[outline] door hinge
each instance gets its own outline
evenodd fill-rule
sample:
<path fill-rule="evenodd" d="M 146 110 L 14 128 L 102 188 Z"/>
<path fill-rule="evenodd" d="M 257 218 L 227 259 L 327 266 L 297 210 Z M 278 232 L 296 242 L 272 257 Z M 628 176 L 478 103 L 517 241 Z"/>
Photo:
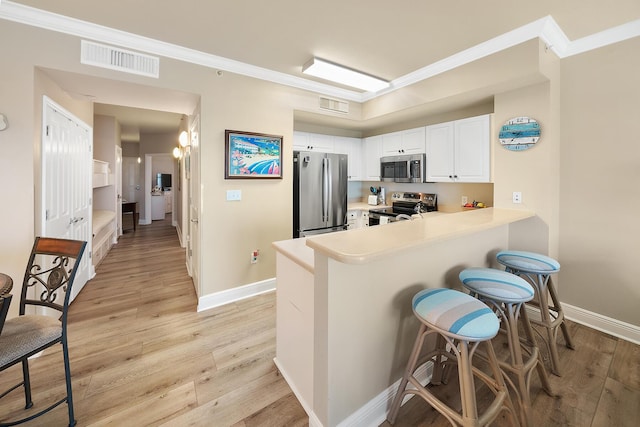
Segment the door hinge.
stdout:
<path fill-rule="evenodd" d="M 89 251 L 89 258 L 93 259 L 92 258 L 92 251 Z"/>
<path fill-rule="evenodd" d="M 92 197 L 90 197 L 88 203 L 90 205 L 92 205 Z"/>
<path fill-rule="evenodd" d="M 50 127 L 48 124 L 46 127 L 46 133 L 45 131 L 46 136 L 49 136 L 49 131 Z"/>
<path fill-rule="evenodd" d="M 49 218 L 49 210 L 47 210 L 49 209 L 45 210 L 45 220 L 48 220 Z"/>

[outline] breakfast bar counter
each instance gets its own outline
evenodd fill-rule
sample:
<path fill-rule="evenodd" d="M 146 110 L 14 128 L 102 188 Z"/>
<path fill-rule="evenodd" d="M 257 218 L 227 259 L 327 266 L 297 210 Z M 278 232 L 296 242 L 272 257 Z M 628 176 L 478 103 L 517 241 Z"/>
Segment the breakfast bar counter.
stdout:
<path fill-rule="evenodd" d="M 277 289 L 276 364 L 308 414 L 310 426 L 378 425 L 383 422 L 409 355 L 419 325 L 411 311 L 411 299 L 421 289 L 438 287 L 459 288 L 458 273 L 466 267 L 495 267 L 495 253 L 504 249 L 526 249 L 526 230 L 537 230 L 537 217 L 531 211 L 492 208 L 447 214 L 424 214 L 422 218 L 383 225 L 273 243 L 276 250 Z"/>
<path fill-rule="evenodd" d="M 532 211 L 492 208 L 472 210 L 446 214 L 432 213 L 424 213 L 422 218 L 394 223 L 392 231 L 384 227 L 372 227 L 352 230 L 347 233 L 333 233 L 316 236 L 307 241 L 307 245 L 316 251 L 321 252 L 333 259 L 349 264 L 358 264 L 372 262 L 383 256 L 414 247 L 422 246 L 492 228 L 522 220 L 534 216 Z"/>

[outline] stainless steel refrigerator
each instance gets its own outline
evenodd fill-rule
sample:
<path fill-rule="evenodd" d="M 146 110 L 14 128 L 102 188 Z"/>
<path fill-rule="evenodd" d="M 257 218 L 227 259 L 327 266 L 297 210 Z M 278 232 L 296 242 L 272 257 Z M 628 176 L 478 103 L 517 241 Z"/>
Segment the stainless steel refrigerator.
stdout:
<path fill-rule="evenodd" d="M 336 154 L 300 151 L 294 151 L 293 162 L 294 175 L 293 194 L 294 215 L 293 230 L 294 238 L 337 231 L 346 229 L 348 166 L 348 156 L 343 154 Z"/>

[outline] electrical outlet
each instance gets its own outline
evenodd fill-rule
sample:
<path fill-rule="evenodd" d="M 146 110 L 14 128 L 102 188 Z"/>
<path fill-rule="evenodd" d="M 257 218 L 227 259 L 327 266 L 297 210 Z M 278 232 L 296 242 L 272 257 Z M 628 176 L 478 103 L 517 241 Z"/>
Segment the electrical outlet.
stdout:
<path fill-rule="evenodd" d="M 512 202 L 515 204 L 519 204 L 522 203 L 522 193 L 520 192 L 513 192 L 512 198 Z"/>
<path fill-rule="evenodd" d="M 258 262 L 259 253 L 259 249 L 257 249 L 251 252 L 251 264 L 254 264 Z"/>
<path fill-rule="evenodd" d="M 468 197 L 466 196 L 462 196 L 461 201 L 461 205 L 463 206 L 467 204 L 468 202 Z"/>

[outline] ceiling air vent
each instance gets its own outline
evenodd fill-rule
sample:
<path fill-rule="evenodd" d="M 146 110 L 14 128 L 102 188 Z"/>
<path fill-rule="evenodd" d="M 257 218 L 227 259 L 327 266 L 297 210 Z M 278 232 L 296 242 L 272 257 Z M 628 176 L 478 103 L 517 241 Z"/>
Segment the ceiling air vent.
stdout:
<path fill-rule="evenodd" d="M 319 104 L 321 109 L 332 111 L 334 112 L 347 113 L 349 112 L 349 104 L 347 101 L 343 101 L 320 96 L 319 100 Z"/>
<path fill-rule="evenodd" d="M 82 40 L 81 45 L 81 63 L 94 66 L 151 77 L 159 78 L 159 58 L 123 49 Z"/>

